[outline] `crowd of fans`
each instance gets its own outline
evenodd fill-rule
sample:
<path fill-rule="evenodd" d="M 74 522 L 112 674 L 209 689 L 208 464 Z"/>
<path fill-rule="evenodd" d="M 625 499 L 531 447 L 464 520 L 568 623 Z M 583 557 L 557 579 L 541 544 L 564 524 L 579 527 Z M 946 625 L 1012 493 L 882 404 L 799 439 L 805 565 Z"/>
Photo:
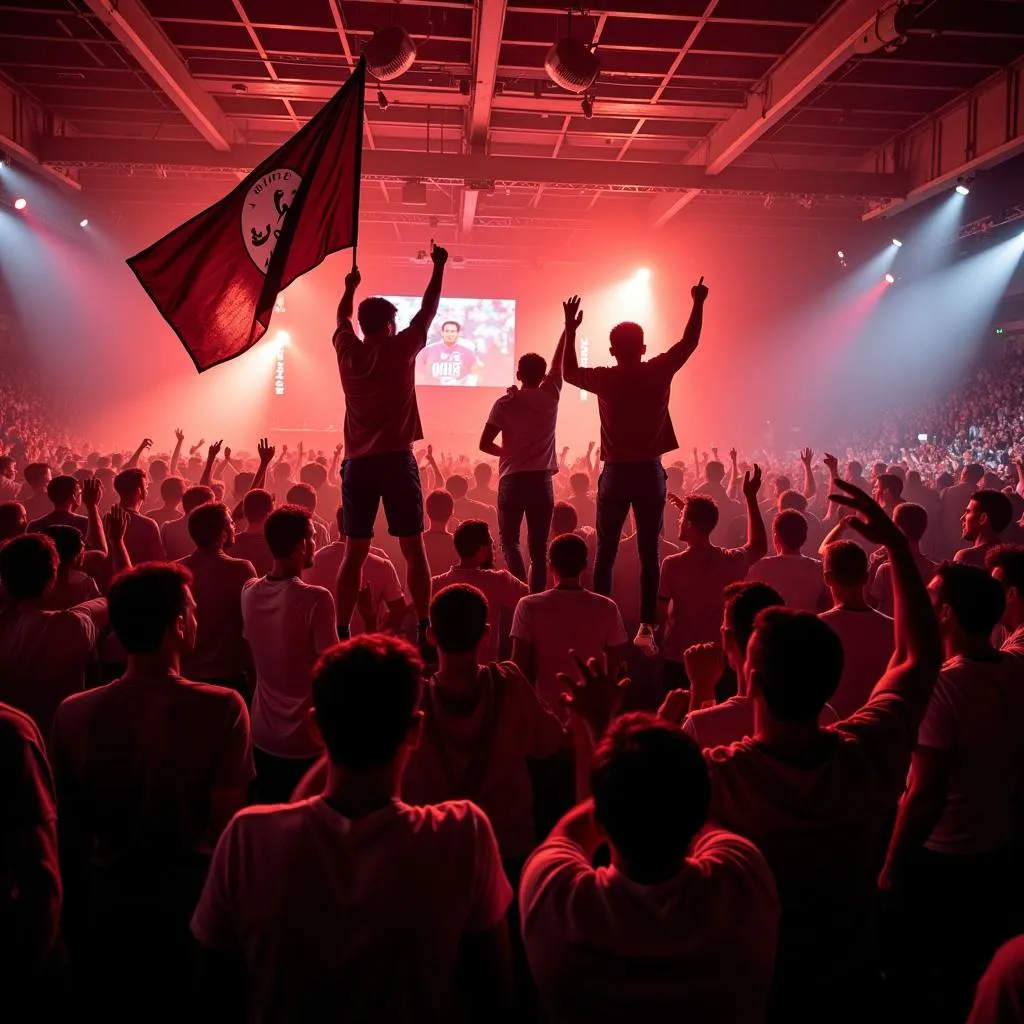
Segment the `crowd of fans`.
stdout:
<path fill-rule="evenodd" d="M 422 346 L 440 288 L 445 254 L 436 249 L 434 277 L 411 329 L 396 334 L 384 300 L 366 299 L 352 325 L 356 272 L 347 279 L 334 341 L 348 406 L 345 442 L 330 452 L 259 442 L 252 454 L 199 440 L 104 454 L 72 442 L 22 389 L 0 382 L 0 819 L 0 974 L 11 1019 L 143 1019 L 601 1022 L 640 1018 L 716 1021 L 859 1021 L 874 1017 L 990 1024 L 1024 1020 L 1020 783 L 1024 772 L 1024 510 L 1016 462 L 1024 368 L 982 369 L 947 411 L 931 413 L 935 441 L 912 448 L 881 439 L 845 454 L 679 453 L 667 412 L 668 385 L 697 343 L 706 288 L 694 287 L 694 313 L 678 347 L 644 362 L 634 324 L 615 328 L 612 369 L 575 366 L 579 299 L 565 303 L 565 331 L 552 360 L 523 356 L 519 386 L 495 404 L 475 456 L 422 446 L 412 387 L 394 383 Z M 562 382 L 592 390 L 601 402 L 602 438 L 574 459 L 553 445 Z"/>

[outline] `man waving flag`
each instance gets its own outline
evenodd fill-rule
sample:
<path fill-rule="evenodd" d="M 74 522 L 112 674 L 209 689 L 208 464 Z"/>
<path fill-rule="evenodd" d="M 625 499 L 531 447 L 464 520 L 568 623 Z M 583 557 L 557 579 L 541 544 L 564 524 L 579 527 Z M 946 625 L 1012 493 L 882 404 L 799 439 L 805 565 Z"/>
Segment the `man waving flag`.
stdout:
<path fill-rule="evenodd" d="M 311 121 L 263 162 L 227 196 L 127 261 L 130 267 L 201 371 L 239 355 L 255 344 L 267 330 L 277 294 L 333 252 L 356 245 L 364 108 L 365 64 L 362 58 L 345 85 Z"/>

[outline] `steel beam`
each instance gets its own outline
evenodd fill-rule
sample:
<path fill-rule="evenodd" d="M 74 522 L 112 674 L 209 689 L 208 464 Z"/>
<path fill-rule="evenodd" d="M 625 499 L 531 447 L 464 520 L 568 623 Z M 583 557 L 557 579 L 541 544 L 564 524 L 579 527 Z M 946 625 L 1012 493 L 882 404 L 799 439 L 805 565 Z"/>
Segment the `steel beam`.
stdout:
<path fill-rule="evenodd" d="M 997 164 L 1024 152 L 1024 59 L 987 79 L 924 122 L 887 143 L 873 154 L 865 165 L 874 168 L 897 168 L 907 173 L 908 189 L 906 195 L 873 205 L 864 216 L 866 220 L 889 215 L 916 205 L 953 186 L 958 178 Z"/>
<path fill-rule="evenodd" d="M 238 138 L 234 126 L 211 96 L 199 86 L 174 48 L 156 22 L 137 0 L 85 0 L 89 7 L 104 25 L 128 51 L 146 73 L 155 80 L 163 91 L 194 126 L 212 147 L 226 152 Z"/>

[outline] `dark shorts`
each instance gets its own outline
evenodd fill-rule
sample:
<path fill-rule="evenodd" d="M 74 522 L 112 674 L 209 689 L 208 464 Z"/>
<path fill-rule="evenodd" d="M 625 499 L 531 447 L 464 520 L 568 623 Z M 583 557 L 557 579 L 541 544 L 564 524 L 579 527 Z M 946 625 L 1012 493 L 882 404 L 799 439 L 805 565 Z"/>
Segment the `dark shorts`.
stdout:
<path fill-rule="evenodd" d="M 342 502 L 344 531 L 347 536 L 357 539 L 372 539 L 379 504 L 382 500 L 390 535 L 397 537 L 412 537 L 423 533 L 423 500 L 419 471 L 412 451 L 399 451 L 359 457 L 345 460 L 342 467 Z"/>

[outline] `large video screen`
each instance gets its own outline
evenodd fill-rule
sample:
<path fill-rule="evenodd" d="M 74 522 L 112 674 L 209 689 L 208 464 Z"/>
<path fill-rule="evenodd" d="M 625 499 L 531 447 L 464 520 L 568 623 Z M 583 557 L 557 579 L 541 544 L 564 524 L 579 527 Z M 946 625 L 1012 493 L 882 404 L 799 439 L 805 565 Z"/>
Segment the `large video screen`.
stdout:
<path fill-rule="evenodd" d="M 416 384 L 424 386 L 507 387 L 515 382 L 515 327 L 516 301 L 509 299 L 460 298 L 442 298 L 435 318 L 428 333 L 427 346 L 420 352 L 416 366 Z M 388 297 L 397 308 L 397 321 L 400 328 L 408 324 L 420 307 L 421 297 Z"/>

